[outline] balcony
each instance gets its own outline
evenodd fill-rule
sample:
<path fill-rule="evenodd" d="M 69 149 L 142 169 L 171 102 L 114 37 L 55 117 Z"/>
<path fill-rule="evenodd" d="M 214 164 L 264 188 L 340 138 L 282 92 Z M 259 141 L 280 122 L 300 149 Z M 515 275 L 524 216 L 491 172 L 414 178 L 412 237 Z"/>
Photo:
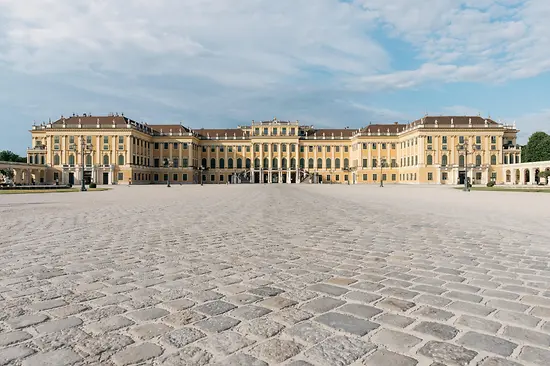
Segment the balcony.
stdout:
<path fill-rule="evenodd" d="M 519 151 L 521 150 L 521 146 L 518 144 L 505 144 L 507 145 L 503 145 L 503 150 L 512 151 Z"/>
<path fill-rule="evenodd" d="M 27 152 L 42 152 L 42 153 L 46 151 L 47 149 L 48 148 L 44 145 L 37 145 L 37 146 L 29 148 L 27 148 Z"/>

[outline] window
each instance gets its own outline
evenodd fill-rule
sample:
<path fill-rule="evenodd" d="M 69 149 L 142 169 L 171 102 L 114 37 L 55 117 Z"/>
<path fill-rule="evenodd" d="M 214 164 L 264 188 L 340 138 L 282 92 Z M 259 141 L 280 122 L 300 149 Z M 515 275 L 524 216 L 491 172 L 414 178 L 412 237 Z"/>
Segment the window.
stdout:
<path fill-rule="evenodd" d="M 349 168 L 349 160 L 350 159 L 346 158 L 344 160 L 344 168 Z"/>
<path fill-rule="evenodd" d="M 237 152 L 242 152 L 242 146 L 237 146 Z"/>
<path fill-rule="evenodd" d="M 339 181 L 340 181 L 340 175 L 336 175 L 336 179 L 334 180 Z"/>
<path fill-rule="evenodd" d="M 282 152 L 286 152 L 287 150 L 287 146 L 286 144 L 282 144 L 281 148 Z"/>
<path fill-rule="evenodd" d="M 219 149 L 220 152 L 224 152 L 224 147 L 222 146 L 220 146 Z"/>
<path fill-rule="evenodd" d="M 433 173 L 429 172 L 428 175 L 428 181 L 432 181 L 433 179 Z"/>
<path fill-rule="evenodd" d="M 391 176 L 391 180 L 394 181 L 396 181 L 396 174 L 392 174 Z"/>
<path fill-rule="evenodd" d="M 442 155 L 441 167 L 442 166 L 447 166 L 448 162 L 448 158 L 447 155 Z"/>
<path fill-rule="evenodd" d="M 444 180 L 444 181 L 448 180 L 448 173 L 444 172 L 442 174 L 442 180 Z"/>
<path fill-rule="evenodd" d="M 382 149 L 385 150 L 387 148 L 386 143 L 382 143 Z"/>
<path fill-rule="evenodd" d="M 291 152 L 296 152 L 296 145 L 292 144 L 291 147 Z"/>
<path fill-rule="evenodd" d="M 496 144 L 497 137 L 495 136 L 491 136 L 491 144 Z"/>
<path fill-rule="evenodd" d="M 344 176 L 344 181 L 348 181 L 348 176 L 346 173 Z"/>
<path fill-rule="evenodd" d="M 367 144 L 366 143 L 362 143 L 362 149 L 367 149 Z"/>
<path fill-rule="evenodd" d="M 168 174 L 164 174 L 163 179 L 164 181 L 168 181 L 168 177 L 169 175 Z"/>
<path fill-rule="evenodd" d="M 257 135 L 259 135 L 259 128 L 255 128 L 254 134 Z"/>
<path fill-rule="evenodd" d="M 260 167 L 260 159 L 258 158 L 257 157 L 254 161 L 254 165 L 256 169 L 259 169 Z"/>
<path fill-rule="evenodd" d="M 482 162 L 482 160 L 481 155 L 476 155 L 476 163 L 475 163 L 477 167 L 481 166 Z"/>
<path fill-rule="evenodd" d="M 74 144 L 74 136 L 69 136 L 69 142 L 70 144 Z"/>
<path fill-rule="evenodd" d="M 340 148 L 341 147 L 337 146 L 336 145 L 335 150 L 337 153 L 340 152 Z"/>
<path fill-rule="evenodd" d="M 331 152 L 331 147 L 330 146 L 326 146 L 326 152 Z"/>
<path fill-rule="evenodd" d="M 348 152 L 348 146 L 344 146 L 344 152 Z"/>
<path fill-rule="evenodd" d="M 372 143 L 372 149 L 375 150 L 376 150 L 377 146 L 377 144 L 376 143 Z"/>
<path fill-rule="evenodd" d="M 322 146 L 317 146 L 317 150 L 318 152 L 322 152 Z"/>
<path fill-rule="evenodd" d="M 322 168 L 322 160 L 323 159 L 319 158 L 317 160 L 317 168 L 320 169 Z"/>
<path fill-rule="evenodd" d="M 174 143 L 173 144 L 173 149 L 178 149 L 178 143 L 176 142 Z"/>
<path fill-rule="evenodd" d="M 368 175 L 367 174 L 363 174 L 362 176 L 362 180 L 365 181 L 369 180 L 368 179 Z"/>
<path fill-rule="evenodd" d="M 182 161 L 182 166 L 183 168 L 187 168 L 188 166 L 188 158 L 183 158 Z"/>
<path fill-rule="evenodd" d="M 225 163 L 224 158 L 220 158 L 219 163 L 219 168 L 221 169 L 225 169 Z"/>
<path fill-rule="evenodd" d="M 496 165 L 497 163 L 497 159 L 496 155 L 491 155 L 491 165 Z"/>
<path fill-rule="evenodd" d="M 428 154 L 430 155 L 427 155 L 427 165 L 432 165 L 433 163 L 433 159 L 432 155 Z"/>
<path fill-rule="evenodd" d="M 465 162 L 464 155 L 460 155 L 459 158 L 459 167 L 464 167 Z"/>
<path fill-rule="evenodd" d="M 263 150 L 264 152 L 268 152 L 268 145 L 267 144 L 263 144 Z"/>
<path fill-rule="evenodd" d="M 447 144 L 447 136 L 442 136 L 442 142 L 443 144 Z"/>
<path fill-rule="evenodd" d="M 278 129 L 277 128 L 273 128 L 273 132 L 272 133 L 273 135 L 277 135 Z"/>
<path fill-rule="evenodd" d="M 476 144 L 481 144 L 481 136 L 476 136 L 475 138 Z"/>
<path fill-rule="evenodd" d="M 491 179 L 492 181 L 496 181 L 497 177 L 497 173 L 496 172 L 492 172 L 491 175 Z"/>
<path fill-rule="evenodd" d="M 387 176 L 384 172 L 384 174 L 382 174 L 382 181 L 386 181 L 387 180 Z"/>
<path fill-rule="evenodd" d="M 178 174 L 176 173 L 174 174 L 173 175 L 173 181 L 177 181 L 178 179 Z"/>
<path fill-rule="evenodd" d="M 373 175 L 373 181 L 377 181 L 377 177 L 378 177 L 376 173 L 374 174 Z"/>
<path fill-rule="evenodd" d="M 372 159 L 372 168 L 376 168 L 377 166 L 377 159 Z"/>
<path fill-rule="evenodd" d="M 210 163 L 210 167 L 211 169 L 215 169 L 216 167 L 216 162 L 215 158 L 211 158 Z"/>
<path fill-rule="evenodd" d="M 340 160 L 341 159 L 337 158 L 335 160 L 335 167 L 336 169 L 340 169 L 341 168 L 340 164 Z"/>
<path fill-rule="evenodd" d="M 460 144 L 464 144 L 465 138 L 464 140 L 464 136 L 459 136 L 459 142 Z"/>
<path fill-rule="evenodd" d="M 397 167 L 397 164 L 396 159 L 391 159 L 391 166 L 392 168 Z"/>
<path fill-rule="evenodd" d="M 70 165 L 74 165 L 75 163 L 75 159 L 74 155 L 69 155 L 69 160 L 68 158 L 69 164 Z M 31 162 L 32 164 L 32 161 Z"/>
<path fill-rule="evenodd" d="M 268 128 L 264 128 L 263 131 L 263 135 L 268 135 Z"/>
<path fill-rule="evenodd" d="M 60 165 L 60 156 L 57 154 L 55 154 L 54 157 L 54 165 Z"/>
<path fill-rule="evenodd" d="M 296 169 L 296 160 L 297 159 L 293 158 L 291 160 L 291 169 Z"/>
<path fill-rule="evenodd" d="M 309 158 L 308 161 L 308 167 L 309 169 L 313 169 L 314 167 L 314 162 L 313 158 Z"/>
<path fill-rule="evenodd" d="M 325 162 L 325 168 L 327 169 L 331 169 L 331 159 L 329 158 L 327 158 Z"/>
<path fill-rule="evenodd" d="M 167 150 L 169 149 L 169 143 L 164 143 L 164 149 Z"/>
<path fill-rule="evenodd" d="M 60 137 L 58 136 L 54 136 L 54 143 L 59 144 L 60 142 Z"/>
<path fill-rule="evenodd" d="M 92 156 L 89 154 L 87 154 L 86 157 L 86 165 L 91 166 L 92 164 Z"/>
<path fill-rule="evenodd" d="M 124 179 L 124 174 L 122 172 L 118 172 L 117 176 L 117 180 L 121 181 L 122 180 Z"/>
<path fill-rule="evenodd" d="M 158 174 L 154 174 L 153 179 L 156 183 L 157 182 L 159 181 L 159 175 Z"/>
<path fill-rule="evenodd" d="M 287 134 L 287 130 L 284 126 L 282 129 L 282 135 L 286 135 Z"/>
<path fill-rule="evenodd" d="M 228 160 L 228 169 L 233 169 L 233 160 L 234 159 L 230 158 Z"/>
<path fill-rule="evenodd" d="M 281 164 L 282 169 L 287 169 L 287 160 L 288 159 L 284 158 L 282 160 L 282 166 Z"/>
<path fill-rule="evenodd" d="M 254 147 L 255 148 L 255 152 L 259 152 L 260 147 L 257 143 Z"/>
<path fill-rule="evenodd" d="M 362 165 L 363 167 L 367 167 L 368 165 L 368 159 L 363 159 L 362 161 Z"/>
<path fill-rule="evenodd" d="M 428 144 L 432 144 L 433 142 L 433 138 L 432 136 L 428 136 L 427 138 L 427 142 Z"/>
<path fill-rule="evenodd" d="M 313 146 L 308 146 L 308 150 L 309 152 L 313 152 Z"/>
<path fill-rule="evenodd" d="M 154 149 L 157 150 L 159 149 L 159 143 L 154 143 Z"/>
<path fill-rule="evenodd" d="M 103 158 L 103 164 L 105 165 L 109 165 L 109 157 L 108 155 L 104 155 Z"/>
<path fill-rule="evenodd" d="M 304 146 L 300 146 L 300 152 L 304 153 L 303 152 L 305 151 L 305 147 Z"/>
<path fill-rule="evenodd" d="M 220 175 L 220 177 L 219 181 L 222 182 L 224 181 L 224 175 Z"/>
<path fill-rule="evenodd" d="M 395 150 L 396 148 L 396 144 L 394 143 L 391 144 L 391 149 Z"/>
<path fill-rule="evenodd" d="M 278 150 L 278 148 L 276 144 L 274 144 L 273 147 L 273 152 L 277 152 Z"/>
<path fill-rule="evenodd" d="M 305 159 L 303 158 L 300 159 L 300 163 L 299 167 L 302 169 L 306 168 L 305 167 Z"/>
<path fill-rule="evenodd" d="M 278 169 L 278 160 L 277 158 L 273 158 L 272 163 L 272 169 Z"/>
<path fill-rule="evenodd" d="M 291 128 L 291 134 L 294 135 L 295 133 L 295 128 Z"/>

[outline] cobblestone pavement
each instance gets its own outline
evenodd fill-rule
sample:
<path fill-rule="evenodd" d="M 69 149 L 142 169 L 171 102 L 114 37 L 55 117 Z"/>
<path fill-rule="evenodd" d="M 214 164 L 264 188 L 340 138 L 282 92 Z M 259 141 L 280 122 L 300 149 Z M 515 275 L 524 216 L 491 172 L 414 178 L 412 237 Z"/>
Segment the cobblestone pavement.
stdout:
<path fill-rule="evenodd" d="M 219 186 L 146 186 L 118 187 L 108 192 L 0 196 L 0 365 L 225 365 L 361 365 L 420 366 L 463 365 L 501 366 L 550 364 L 550 236 L 548 229 L 550 194 L 458 191 L 447 187 L 311 185 Z"/>

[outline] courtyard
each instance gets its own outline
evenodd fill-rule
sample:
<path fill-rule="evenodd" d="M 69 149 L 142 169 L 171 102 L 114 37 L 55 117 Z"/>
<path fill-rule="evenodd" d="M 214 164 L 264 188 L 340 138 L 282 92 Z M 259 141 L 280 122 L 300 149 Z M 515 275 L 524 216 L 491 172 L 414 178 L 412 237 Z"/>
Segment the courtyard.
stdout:
<path fill-rule="evenodd" d="M 550 194 L 474 191 L 467 193 L 445 186 L 282 185 L 118 186 L 103 192 L 0 195 L 0 365 L 258 365 L 381 365 L 404 366 L 478 365 L 485 366 L 550 365 L 550 235 L 548 231 Z"/>

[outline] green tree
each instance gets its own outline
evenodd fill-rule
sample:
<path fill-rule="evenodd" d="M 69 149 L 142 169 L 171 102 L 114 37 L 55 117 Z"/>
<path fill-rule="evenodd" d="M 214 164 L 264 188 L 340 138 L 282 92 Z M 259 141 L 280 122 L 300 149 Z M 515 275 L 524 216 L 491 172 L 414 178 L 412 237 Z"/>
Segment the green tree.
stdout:
<path fill-rule="evenodd" d="M 522 147 L 522 162 L 527 162 L 546 161 L 550 160 L 550 136 L 544 132 L 534 132 L 530 137 L 527 144 Z"/>
<path fill-rule="evenodd" d="M 0 152 L 0 161 L 15 162 L 25 162 L 27 161 L 26 157 L 22 157 L 9 150 L 3 150 L 1 151 Z"/>

